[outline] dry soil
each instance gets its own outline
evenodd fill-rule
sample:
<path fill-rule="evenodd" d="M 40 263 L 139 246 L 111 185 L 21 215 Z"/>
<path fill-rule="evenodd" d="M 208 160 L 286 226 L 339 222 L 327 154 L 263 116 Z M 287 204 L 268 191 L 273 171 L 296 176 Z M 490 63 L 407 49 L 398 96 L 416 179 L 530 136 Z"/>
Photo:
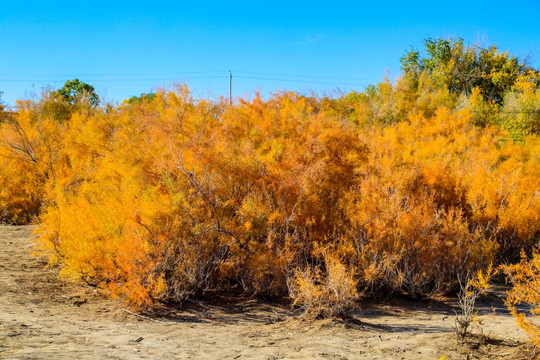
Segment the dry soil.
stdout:
<path fill-rule="evenodd" d="M 481 324 L 475 330 L 476 335 L 465 341 L 457 339 L 453 332 L 456 303 L 455 299 L 447 298 L 419 302 L 397 298 L 363 302 L 350 318 L 345 320 L 307 320 L 285 306 L 248 299 L 227 299 L 218 296 L 190 304 L 182 310 L 164 307 L 158 314 L 136 314 L 129 311 L 120 301 L 108 299 L 91 287 L 71 283 L 58 277 L 56 269 L 47 268 L 45 259 L 32 255 L 32 227 L 0 226 L 0 359 L 274 359 L 438 359 L 444 355 L 451 359 L 531 359 L 534 350 L 525 343 L 526 336 L 506 310 L 501 300 L 504 288 L 497 287 L 479 303 Z"/>

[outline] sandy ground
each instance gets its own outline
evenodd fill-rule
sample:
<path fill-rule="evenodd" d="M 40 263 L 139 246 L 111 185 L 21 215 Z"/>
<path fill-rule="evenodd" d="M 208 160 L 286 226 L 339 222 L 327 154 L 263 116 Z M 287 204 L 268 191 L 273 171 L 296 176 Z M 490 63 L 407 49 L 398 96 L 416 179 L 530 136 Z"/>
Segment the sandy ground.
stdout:
<path fill-rule="evenodd" d="M 530 359 L 533 349 L 522 342 L 527 338 L 505 309 L 500 299 L 501 289 L 495 288 L 493 293 L 482 300 L 480 313 L 483 325 L 476 331 L 485 335 L 472 337 L 466 342 L 458 341 L 453 333 L 455 299 L 444 299 L 416 302 L 404 299 L 391 299 L 378 304 L 373 301 L 360 304 L 360 308 L 349 320 L 327 320 L 307 321 L 284 306 L 269 304 L 247 299 L 227 303 L 225 299 L 195 303 L 182 310 L 164 309 L 162 315 L 149 317 L 128 312 L 120 302 L 104 298 L 95 289 L 69 283 L 57 277 L 57 270 L 46 268 L 44 259 L 32 255 L 31 235 L 33 228 L 0 226 L 0 359 L 351 359 L 437 359 L 444 355 L 451 359 Z"/>

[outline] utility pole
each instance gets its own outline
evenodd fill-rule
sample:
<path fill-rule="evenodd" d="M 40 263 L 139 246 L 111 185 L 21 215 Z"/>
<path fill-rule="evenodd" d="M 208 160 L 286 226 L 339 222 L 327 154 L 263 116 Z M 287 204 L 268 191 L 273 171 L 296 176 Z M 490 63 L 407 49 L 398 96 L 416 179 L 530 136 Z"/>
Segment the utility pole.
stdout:
<path fill-rule="evenodd" d="M 230 70 L 229 72 L 229 102 L 231 106 L 232 104 L 232 75 Z"/>

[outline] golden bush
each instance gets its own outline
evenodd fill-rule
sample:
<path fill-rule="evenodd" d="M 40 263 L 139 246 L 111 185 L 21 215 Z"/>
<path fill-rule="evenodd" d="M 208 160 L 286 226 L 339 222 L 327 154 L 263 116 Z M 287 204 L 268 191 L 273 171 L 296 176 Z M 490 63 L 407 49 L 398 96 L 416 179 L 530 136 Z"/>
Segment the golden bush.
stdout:
<path fill-rule="evenodd" d="M 74 109 L 60 121 L 48 107 L 23 102 L 12 120 L 0 124 L 0 217 L 5 221 L 24 222 L 39 214 L 40 249 L 49 256 L 51 264 L 61 264 L 63 275 L 82 279 L 130 302 L 133 306 L 146 307 L 157 301 L 181 301 L 210 289 L 239 289 L 247 294 L 266 296 L 291 295 L 294 303 L 318 314 L 342 314 L 358 296 L 383 291 L 398 291 L 421 297 L 456 288 L 458 277 L 481 270 L 501 256 L 515 253 L 537 241 L 540 230 L 540 144 L 535 134 L 525 138 L 525 144 L 500 141 L 506 135 L 494 127 L 476 127 L 469 108 L 458 109 L 455 97 L 423 77 L 416 88 L 404 79 L 398 84 L 382 83 L 377 94 L 326 100 L 283 91 L 264 101 L 259 95 L 231 106 L 225 101 L 194 100 L 186 87 L 160 92 L 144 101 L 106 110 Z"/>

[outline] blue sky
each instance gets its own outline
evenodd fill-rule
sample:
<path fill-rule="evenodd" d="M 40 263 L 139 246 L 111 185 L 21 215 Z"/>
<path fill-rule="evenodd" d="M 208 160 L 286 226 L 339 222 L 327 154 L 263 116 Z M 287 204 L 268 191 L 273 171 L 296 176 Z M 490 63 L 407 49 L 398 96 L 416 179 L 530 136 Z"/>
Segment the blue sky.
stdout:
<path fill-rule="evenodd" d="M 76 78 L 94 85 L 99 95 L 108 101 L 119 101 L 159 87 L 168 87 L 174 82 L 187 82 L 195 95 L 213 98 L 228 94 L 228 69 L 233 72 L 233 96 L 252 97 L 257 89 L 264 95 L 280 90 L 331 92 L 338 88 L 344 91 L 361 90 L 367 85 L 381 81 L 386 74 L 393 80 L 399 75 L 399 59 L 411 45 L 420 48 L 425 37 L 462 37 L 467 42 L 481 41 L 485 45 L 494 44 L 520 57 L 533 56 L 532 65 L 540 69 L 540 0 L 524 0 L 513 3 L 506 1 L 460 1 L 446 2 L 442 5 L 435 1 L 396 2 L 326 1 L 295 1 L 250 2 L 176 1 L 172 2 L 98 1 L 91 2 L 29 1 L 0 1 L 0 91 L 4 91 L 3 102 L 12 105 L 15 100 L 39 94 L 44 86 L 61 87 L 66 80 Z"/>

